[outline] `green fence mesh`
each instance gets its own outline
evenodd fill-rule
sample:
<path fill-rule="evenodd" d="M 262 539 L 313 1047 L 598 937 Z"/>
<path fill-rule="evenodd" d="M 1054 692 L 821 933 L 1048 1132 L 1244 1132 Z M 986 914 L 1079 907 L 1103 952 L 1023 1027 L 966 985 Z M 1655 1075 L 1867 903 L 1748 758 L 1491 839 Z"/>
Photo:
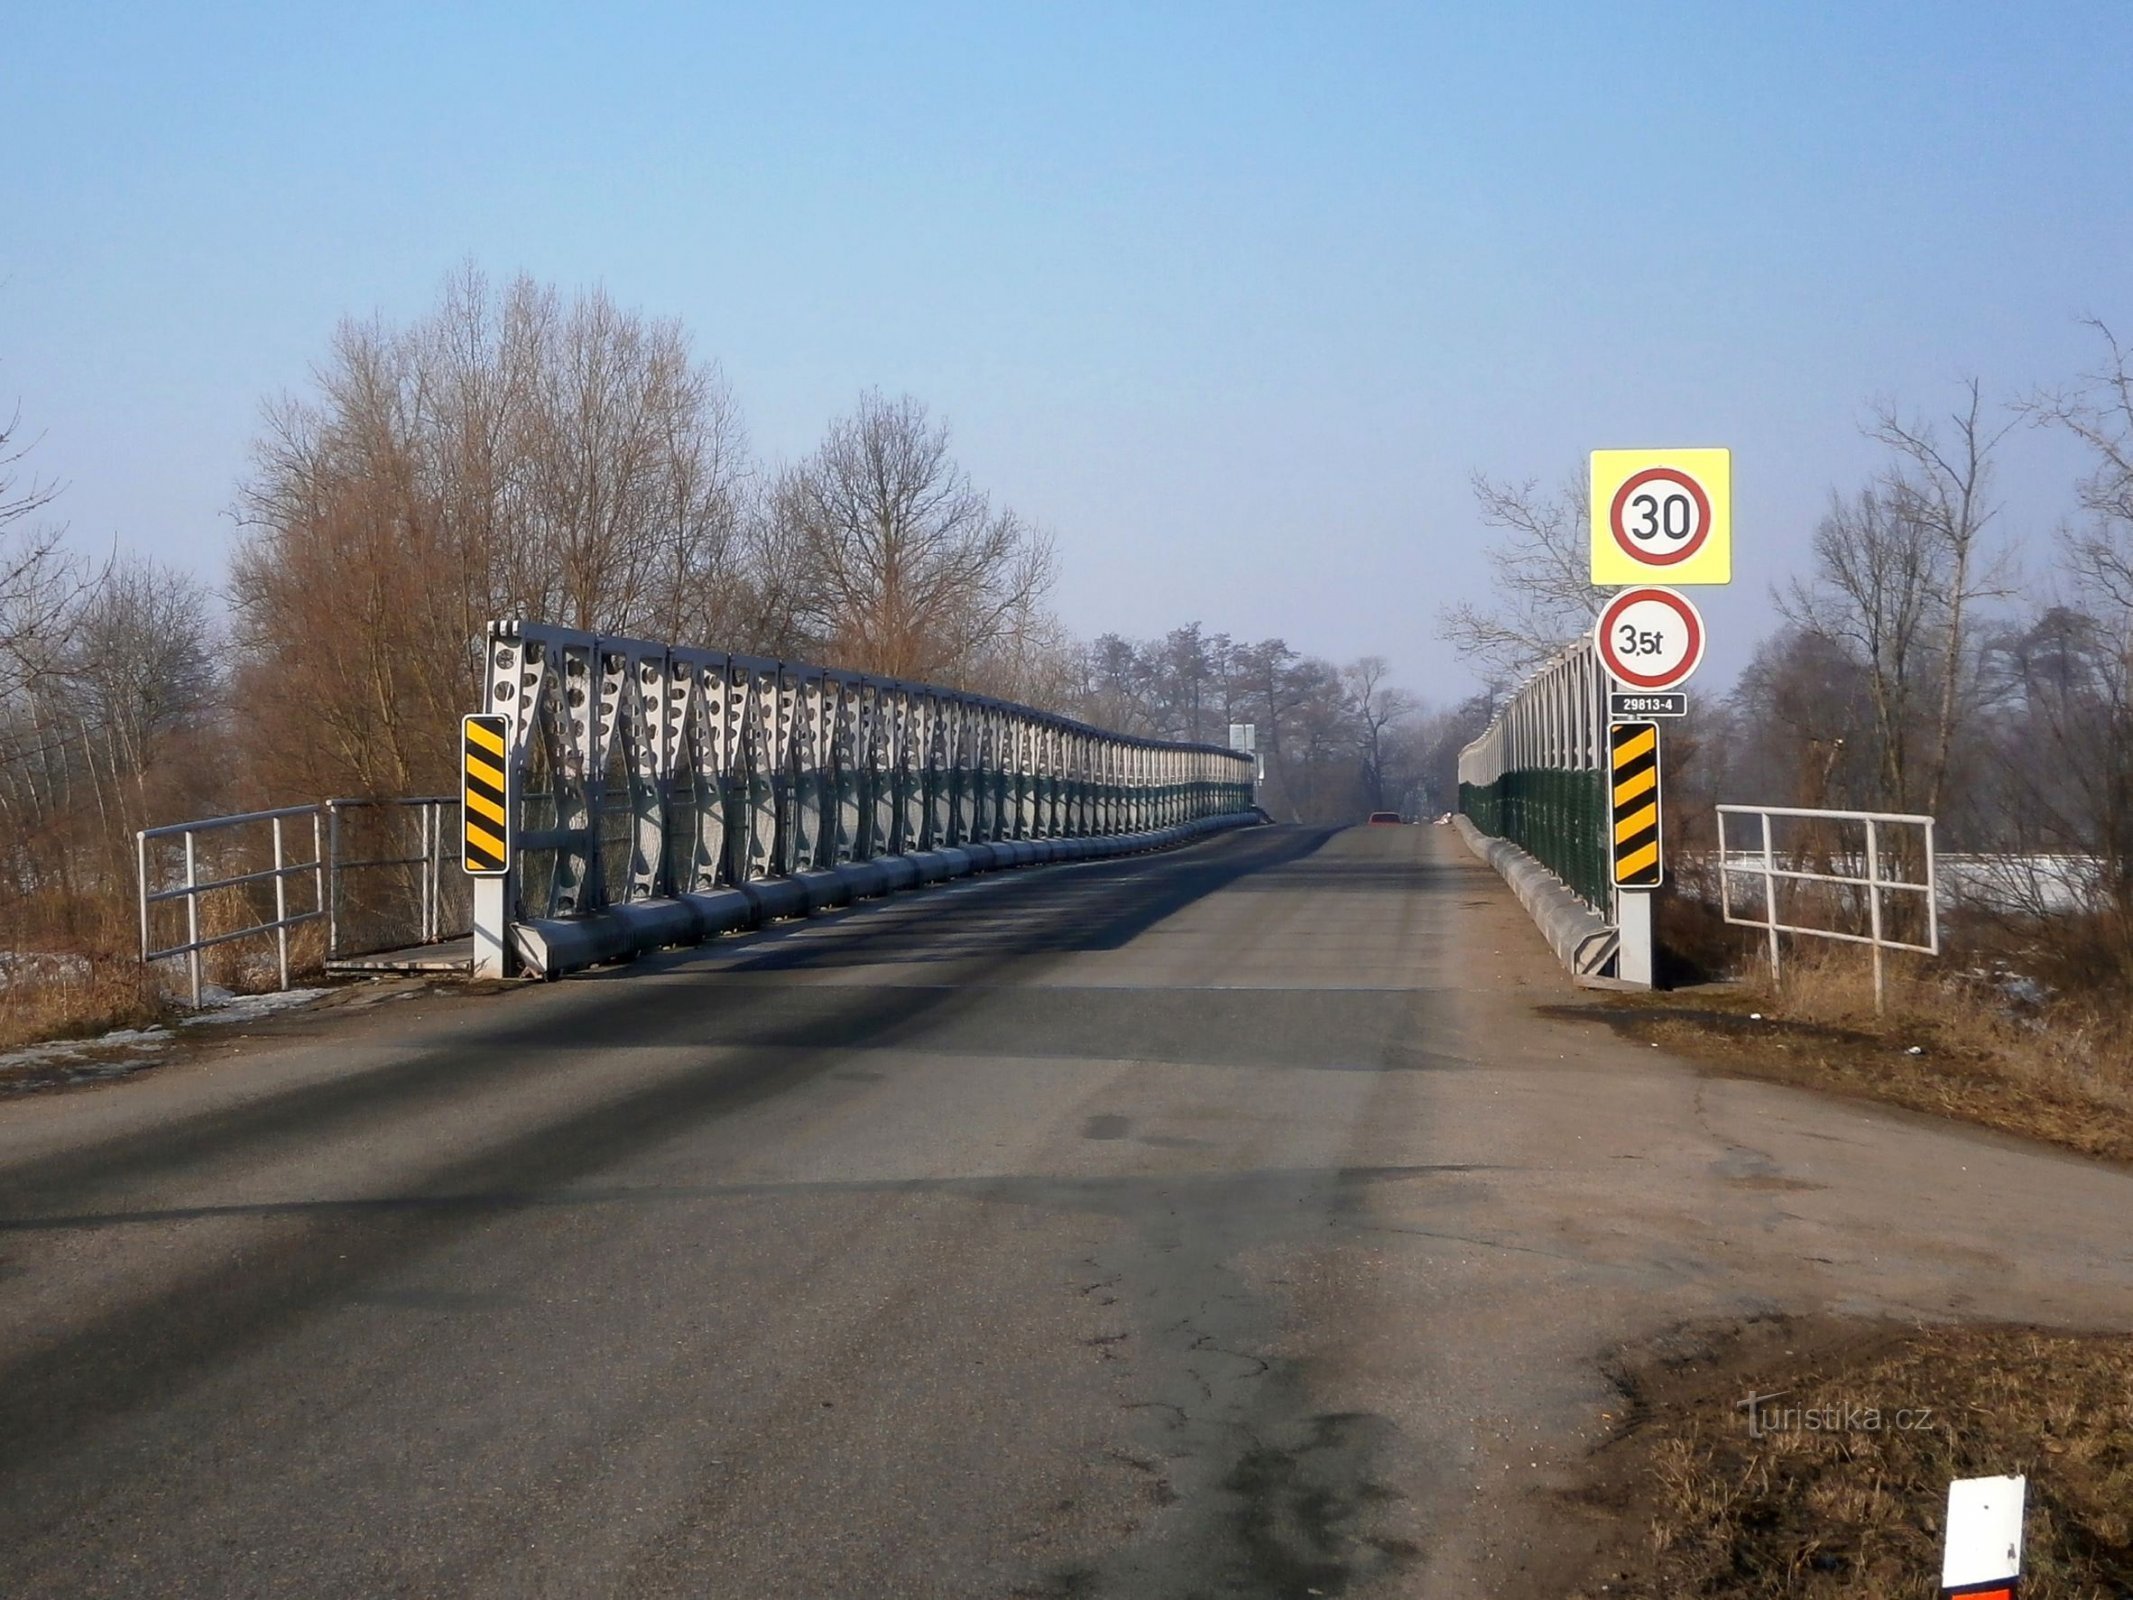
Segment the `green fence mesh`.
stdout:
<path fill-rule="evenodd" d="M 1606 833 L 1607 795 L 1602 772 L 1544 769 L 1506 771 L 1493 785 L 1460 785 L 1461 810 L 1483 832 L 1515 843 L 1558 875 L 1575 894 L 1605 915 L 1611 902 Z"/>

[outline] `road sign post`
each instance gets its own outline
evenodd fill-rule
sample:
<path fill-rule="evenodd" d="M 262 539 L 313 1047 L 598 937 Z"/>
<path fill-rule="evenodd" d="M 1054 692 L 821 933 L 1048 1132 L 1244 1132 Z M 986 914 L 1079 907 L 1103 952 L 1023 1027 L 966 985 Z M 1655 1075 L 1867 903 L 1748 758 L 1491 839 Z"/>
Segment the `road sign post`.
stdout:
<path fill-rule="evenodd" d="M 1626 982 L 1651 988 L 1654 978 L 1653 892 L 1663 881 L 1659 732 L 1656 722 L 1612 723 L 1609 728 L 1609 856 L 1615 895 L 1617 942 L 1616 977 Z"/>
<path fill-rule="evenodd" d="M 494 714 L 472 714 L 462 718 L 462 867 L 473 879 L 473 975 L 478 978 L 502 978 L 510 975 L 509 927 L 515 847 L 511 771 L 509 718 Z"/>
<path fill-rule="evenodd" d="M 1706 635 L 1701 613 L 1678 587 L 1731 582 L 1731 458 L 1724 448 L 1600 449 L 1590 453 L 1590 579 L 1598 587 L 1627 586 L 1607 601 L 1594 625 L 1594 650 L 1613 683 L 1608 698 L 1609 728 L 1610 856 L 1617 938 L 1616 976 L 1647 988 L 1654 982 L 1652 892 L 1664 881 L 1660 831 L 1659 731 L 1653 717 L 1686 715 L 1686 695 L 1679 692 L 1703 659 Z"/>

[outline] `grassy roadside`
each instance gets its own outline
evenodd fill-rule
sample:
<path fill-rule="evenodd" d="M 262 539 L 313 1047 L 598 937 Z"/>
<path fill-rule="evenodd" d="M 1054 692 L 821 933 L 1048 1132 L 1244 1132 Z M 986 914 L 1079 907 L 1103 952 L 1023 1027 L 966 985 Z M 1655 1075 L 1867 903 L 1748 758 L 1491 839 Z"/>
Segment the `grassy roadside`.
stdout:
<path fill-rule="evenodd" d="M 1935 1593 L 1947 1483 L 1955 1477 L 2021 1472 L 2030 1479 L 2024 1594 L 2032 1600 L 2129 1600 L 2133 1595 L 2133 1334 L 2075 1335 L 2007 1327 L 1910 1327 L 1777 1317 L 1691 1337 L 1620 1367 L 1629 1420 L 1594 1459 L 1595 1479 L 1581 1505 L 1604 1518 L 1612 1541 L 1578 1595 L 1584 1599 L 1823 1600 Z M 1712 1070 L 1878 1101 L 2037 1139 L 2087 1156 L 2133 1163 L 2133 1024 L 2104 1007 L 2023 1005 L 1990 981 L 1909 967 L 1892 969 L 1887 1016 L 1875 1016 L 1868 967 L 1854 951 L 1801 951 L 1779 989 L 1761 978 L 1559 1009 Z M 1775 1426 L 1751 1428 L 1743 1400 L 1759 1394 Z"/>
<path fill-rule="evenodd" d="M 131 959 L 82 962 L 77 969 L 54 971 L 16 971 L 0 988 L 0 1053 L 50 1041 L 91 1038 L 115 1029 L 147 1027 L 165 1019 L 169 1006 L 151 975 Z"/>
<path fill-rule="evenodd" d="M 1595 1459 L 1600 1477 L 1582 1501 L 1621 1530 L 1576 1593 L 1583 1600 L 1781 1600 L 1932 1594 L 1938 1574 L 1947 1484 L 1951 1478 L 2018 1472 L 2029 1478 L 2023 1593 L 2032 1600 L 2121 1600 L 2133 1592 L 2133 1336 L 2070 1336 L 2007 1328 L 1909 1329 L 1772 1318 L 1670 1350 L 1618 1375 L 1629 1401 L 1629 1422 Z"/>
<path fill-rule="evenodd" d="M 2068 1004 L 2045 1010 L 2015 1006 L 1983 986 L 1909 969 L 1892 972 L 1887 1016 L 1874 1015 L 1870 979 L 1855 953 L 1840 951 L 1795 962 L 1780 989 L 1761 979 L 1648 995 L 1611 996 L 1599 1005 L 1565 1008 L 1560 1014 L 1603 1021 L 1619 1033 L 1715 1069 L 1871 1099 L 2039 1139 L 2091 1157 L 2133 1162 L 2133 1032 L 2125 1018 Z"/>

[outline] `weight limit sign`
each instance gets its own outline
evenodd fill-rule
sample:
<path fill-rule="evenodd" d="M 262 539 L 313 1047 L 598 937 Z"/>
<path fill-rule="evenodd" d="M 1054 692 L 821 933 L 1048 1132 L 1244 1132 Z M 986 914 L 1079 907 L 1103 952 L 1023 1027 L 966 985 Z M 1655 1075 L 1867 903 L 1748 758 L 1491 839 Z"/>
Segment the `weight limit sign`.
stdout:
<path fill-rule="evenodd" d="M 1594 646 L 1604 668 L 1627 689 L 1657 694 L 1680 687 L 1696 670 L 1704 654 L 1706 631 L 1699 610 L 1684 596 L 1668 588 L 1643 587 L 1626 590 L 1610 598 L 1594 625 Z"/>
<path fill-rule="evenodd" d="M 1613 723 L 1609 729 L 1612 836 L 1611 855 L 1613 884 L 1620 888 L 1645 889 L 1658 887 L 1662 881 L 1659 752 L 1659 729 L 1654 722 Z"/>

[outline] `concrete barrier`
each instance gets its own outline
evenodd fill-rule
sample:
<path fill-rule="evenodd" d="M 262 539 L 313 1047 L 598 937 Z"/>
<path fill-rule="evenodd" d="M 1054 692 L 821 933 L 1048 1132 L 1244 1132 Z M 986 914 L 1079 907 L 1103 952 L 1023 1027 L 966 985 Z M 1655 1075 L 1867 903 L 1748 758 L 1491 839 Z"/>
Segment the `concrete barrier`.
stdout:
<path fill-rule="evenodd" d="M 1544 865 L 1511 842 L 1482 833 L 1465 815 L 1454 815 L 1453 826 L 1475 855 L 1499 872 L 1539 928 L 1544 938 L 1567 970 L 1582 980 L 1600 979 L 1608 972 L 1616 951 L 1616 932 L 1600 914 L 1577 897 Z"/>

